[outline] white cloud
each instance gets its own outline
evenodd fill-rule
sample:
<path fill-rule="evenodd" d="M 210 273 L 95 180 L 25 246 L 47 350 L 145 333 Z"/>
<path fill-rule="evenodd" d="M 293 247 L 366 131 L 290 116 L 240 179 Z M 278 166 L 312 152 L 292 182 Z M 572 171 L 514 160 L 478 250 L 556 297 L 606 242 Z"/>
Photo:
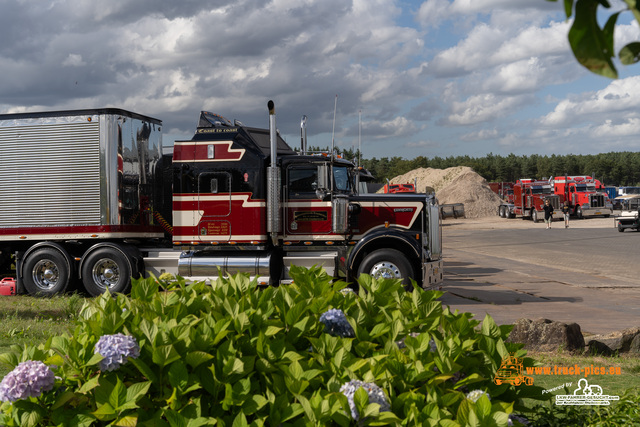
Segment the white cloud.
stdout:
<path fill-rule="evenodd" d="M 86 65 L 82 58 L 82 55 L 78 54 L 69 54 L 68 56 L 62 63 L 63 66 L 76 67 Z"/>
<path fill-rule="evenodd" d="M 554 127 L 573 126 L 583 122 L 606 121 L 612 115 L 623 111 L 640 118 L 640 76 L 629 77 L 629 78 L 612 81 L 607 87 L 588 96 L 561 100 L 552 112 L 543 117 L 540 121 L 541 125 Z"/>
<path fill-rule="evenodd" d="M 490 121 L 504 116 L 511 113 L 517 108 L 527 101 L 525 96 L 497 96 L 491 93 L 487 93 L 479 95 L 475 95 L 468 98 L 463 102 L 453 102 L 453 112 L 447 118 L 447 123 L 451 125 L 470 125 Z"/>

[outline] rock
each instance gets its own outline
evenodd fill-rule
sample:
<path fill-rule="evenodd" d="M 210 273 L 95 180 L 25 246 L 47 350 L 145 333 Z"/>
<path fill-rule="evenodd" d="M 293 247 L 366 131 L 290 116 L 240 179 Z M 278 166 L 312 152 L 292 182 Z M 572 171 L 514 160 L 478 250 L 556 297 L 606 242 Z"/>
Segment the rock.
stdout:
<path fill-rule="evenodd" d="M 593 355 L 607 356 L 611 356 L 614 352 L 608 345 L 600 341 L 594 340 L 589 340 L 588 348 L 585 352 L 586 354 Z"/>
<path fill-rule="evenodd" d="M 640 335 L 636 335 L 633 339 L 630 344 L 629 353 L 636 354 L 640 354 Z"/>
<path fill-rule="evenodd" d="M 585 342 L 579 325 L 575 323 L 568 324 L 547 319 L 538 319 L 534 320 L 526 319 L 520 319 L 515 322 L 514 327 L 507 341 L 512 342 L 525 344 L 526 349 L 542 351 L 555 351 L 559 349 L 570 351 L 582 350 L 585 346 Z"/>
<path fill-rule="evenodd" d="M 619 331 L 617 331 L 610 334 L 602 335 L 594 335 L 589 337 L 585 340 L 585 344 L 589 346 L 591 342 L 596 341 L 607 346 L 611 351 L 611 353 L 625 353 L 630 351 L 633 340 L 640 336 L 640 326 Z M 640 342 L 636 342 L 636 347 L 640 345 Z M 589 349 L 590 353 L 591 349 Z"/>

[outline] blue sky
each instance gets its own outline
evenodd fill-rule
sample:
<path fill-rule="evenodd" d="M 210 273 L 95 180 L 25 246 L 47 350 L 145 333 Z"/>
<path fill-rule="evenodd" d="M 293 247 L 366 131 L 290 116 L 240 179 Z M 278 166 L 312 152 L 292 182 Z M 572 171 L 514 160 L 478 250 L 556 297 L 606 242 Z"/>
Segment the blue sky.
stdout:
<path fill-rule="evenodd" d="M 477 157 L 492 154 L 588 154 L 613 151 L 637 151 L 640 131 L 640 80 L 637 66 L 619 68 L 621 78 L 614 81 L 588 73 L 573 58 L 566 38 L 570 23 L 565 20 L 562 1 L 528 0 L 194 0 L 112 0 L 98 4 L 87 0 L 57 0 L 44 3 L 11 0 L 0 2 L 0 73 L 0 112 L 12 112 L 113 107 L 123 108 L 164 120 L 165 142 L 192 137 L 200 110 L 208 110 L 259 128 L 268 126 L 267 100 L 275 100 L 279 130 L 292 146 L 299 145 L 301 115 L 308 115 L 307 129 L 310 145 L 331 145 L 335 99 L 338 95 L 335 140 L 337 147 L 358 148 L 359 111 L 362 117 L 362 149 L 365 158 L 467 155 Z M 616 32 L 616 49 L 640 37 L 637 24 L 624 15 Z M 622 10 L 622 2 L 615 0 L 612 9 Z"/>

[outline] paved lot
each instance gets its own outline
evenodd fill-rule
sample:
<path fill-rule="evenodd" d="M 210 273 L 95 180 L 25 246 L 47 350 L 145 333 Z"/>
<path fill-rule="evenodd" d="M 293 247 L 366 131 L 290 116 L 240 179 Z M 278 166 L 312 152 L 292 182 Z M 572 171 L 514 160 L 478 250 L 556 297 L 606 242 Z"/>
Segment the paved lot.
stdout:
<path fill-rule="evenodd" d="M 517 219 L 505 219 L 496 217 L 473 220 L 444 220 L 443 232 L 445 274 L 442 301 L 453 309 L 474 313 L 480 321 L 487 312 L 500 324 L 512 323 L 519 318 L 547 318 L 560 321 L 578 323 L 583 331 L 589 333 L 606 333 L 640 325 L 640 232 L 628 231 L 621 233 L 614 229 L 614 219 L 594 218 L 572 221 L 566 230 L 562 222 L 554 222 L 551 230 L 545 229 L 545 224 Z"/>

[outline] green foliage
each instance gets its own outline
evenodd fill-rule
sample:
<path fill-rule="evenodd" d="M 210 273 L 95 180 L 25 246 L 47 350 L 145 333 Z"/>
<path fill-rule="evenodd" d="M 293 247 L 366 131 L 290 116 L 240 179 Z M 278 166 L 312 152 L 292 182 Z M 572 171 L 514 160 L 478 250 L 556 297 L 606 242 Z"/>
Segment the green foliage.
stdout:
<path fill-rule="evenodd" d="M 130 296 L 107 294 L 85 302 L 72 335 L 53 336 L 37 347 L 14 347 L 11 352 L 0 355 L 0 362 L 12 367 L 25 360 L 41 360 L 52 368 L 58 378 L 53 390 L 34 398 L 1 403 L 0 425 L 17 426 L 59 425 L 72 426 L 110 425 L 117 426 L 174 426 L 353 425 L 349 403 L 339 387 L 353 379 L 377 384 L 388 398 L 392 411 L 381 412 L 378 403 L 369 403 L 367 393 L 360 387 L 353 396 L 360 418 L 358 425 L 384 425 L 507 426 L 509 412 L 523 410 L 523 398 L 543 398 L 540 387 L 496 385 L 491 381 L 504 355 L 526 356 L 520 345 L 504 342 L 512 327 L 496 325 L 489 315 L 480 323 L 468 313 L 451 312 L 436 299 L 443 293 L 418 289 L 408 294 L 398 281 L 375 280 L 365 274 L 359 280 L 359 294 L 342 291 L 346 284 L 332 281 L 320 268 L 308 270 L 291 267 L 295 284 L 263 288 L 242 275 L 219 280 L 211 287 L 201 282 L 188 285 L 180 278 L 174 281 L 146 279 L 134 280 Z M 102 335 L 119 333 L 134 336 L 140 346 L 140 356 L 112 372 L 99 371 L 101 356 L 93 353 L 95 344 Z M 319 317 L 330 308 L 341 308 L 355 332 L 355 338 L 334 337 L 325 332 Z M 474 402 L 466 398 L 467 391 L 479 389 L 489 393 Z"/>
<path fill-rule="evenodd" d="M 610 14 L 604 26 L 599 26 L 598 13 L 603 11 L 599 8 L 608 9 L 612 6 L 607 0 L 576 0 L 574 6 L 574 0 L 564 0 L 565 13 L 568 19 L 572 16 L 575 8 L 575 17 L 568 36 L 571 47 L 575 57 L 581 65 L 593 72 L 609 78 L 617 78 L 618 74 L 612 60 L 615 56 L 614 41 L 614 29 L 621 11 Z M 621 49 L 618 55 L 622 64 L 628 65 L 637 63 L 640 59 L 640 42 L 636 41 L 628 44 Z M 640 24 L 640 12 L 636 0 L 623 0 L 627 7 L 626 12 L 630 12 Z"/>

